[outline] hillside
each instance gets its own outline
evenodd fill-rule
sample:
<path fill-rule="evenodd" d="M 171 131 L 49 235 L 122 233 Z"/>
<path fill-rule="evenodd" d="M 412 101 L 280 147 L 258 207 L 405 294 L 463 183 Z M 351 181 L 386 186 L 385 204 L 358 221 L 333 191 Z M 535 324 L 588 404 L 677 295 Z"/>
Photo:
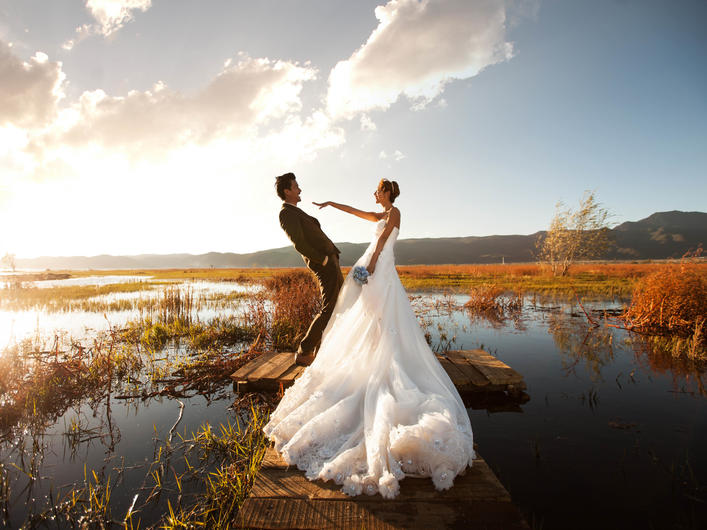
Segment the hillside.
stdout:
<path fill-rule="evenodd" d="M 186 254 L 119 256 L 103 255 L 88 257 L 79 256 L 67 257 L 45 257 L 17 260 L 17 267 L 24 269 L 106 269 L 268 267 L 302 266 L 302 260 L 291 246 L 246 254 L 222 253 L 215 252 L 198 255 Z M 605 259 L 655 259 L 678 258 L 688 251 L 707 242 L 707 213 L 671 211 L 655 213 L 639 221 L 623 223 L 610 230 L 614 245 Z M 481 237 L 465 237 L 402 239 L 396 244 L 396 262 L 401 265 L 420 264 L 452 264 L 475 263 L 523 262 L 534 261 L 535 243 L 542 232 L 528 235 L 497 235 Z M 351 265 L 365 250 L 367 243 L 351 243 L 344 242 L 336 244 L 342 252 L 341 265 Z"/>

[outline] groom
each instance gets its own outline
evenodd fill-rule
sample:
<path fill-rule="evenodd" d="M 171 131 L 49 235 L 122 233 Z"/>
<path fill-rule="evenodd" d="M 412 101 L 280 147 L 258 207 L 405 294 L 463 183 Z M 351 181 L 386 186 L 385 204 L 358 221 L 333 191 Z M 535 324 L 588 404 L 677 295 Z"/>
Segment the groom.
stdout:
<path fill-rule="evenodd" d="M 299 346 L 295 358 L 296 364 L 305 366 L 312 363 L 321 340 L 323 332 L 332 314 L 343 281 L 343 277 L 339 266 L 339 250 L 320 228 L 320 224 L 316 218 L 310 216 L 297 207 L 301 192 L 293 172 L 276 177 L 276 190 L 279 197 L 284 201 L 279 216 L 280 224 L 309 269 L 315 274 L 319 285 L 323 303 L 322 310 L 314 319 Z"/>

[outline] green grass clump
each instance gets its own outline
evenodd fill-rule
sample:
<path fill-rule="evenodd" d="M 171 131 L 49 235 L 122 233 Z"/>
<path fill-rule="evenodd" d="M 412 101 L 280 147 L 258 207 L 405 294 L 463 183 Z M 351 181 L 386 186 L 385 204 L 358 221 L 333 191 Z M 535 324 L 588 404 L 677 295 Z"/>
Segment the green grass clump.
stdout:
<path fill-rule="evenodd" d="M 200 430 L 185 442 L 194 445 L 199 454 L 201 465 L 213 467 L 212 471 L 202 475 L 201 481 L 203 486 L 200 492 L 188 506 L 174 508 L 169 503 L 168 512 L 162 522 L 163 528 L 194 528 L 198 527 L 220 529 L 237 527 L 237 514 L 250 491 L 269 443 L 263 432 L 263 428 L 269 419 L 269 415 L 265 409 L 258 408 L 251 404 L 249 419 L 244 425 L 221 424 L 217 431 L 209 425 L 203 425 Z"/>

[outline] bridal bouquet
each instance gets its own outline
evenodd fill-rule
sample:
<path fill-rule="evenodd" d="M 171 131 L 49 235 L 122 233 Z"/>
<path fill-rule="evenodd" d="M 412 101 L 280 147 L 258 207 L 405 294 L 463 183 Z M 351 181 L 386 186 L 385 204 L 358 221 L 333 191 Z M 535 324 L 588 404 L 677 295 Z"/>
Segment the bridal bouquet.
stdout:
<path fill-rule="evenodd" d="M 367 284 L 368 280 L 369 273 L 365 266 L 358 266 L 353 269 L 353 279 L 360 285 Z"/>

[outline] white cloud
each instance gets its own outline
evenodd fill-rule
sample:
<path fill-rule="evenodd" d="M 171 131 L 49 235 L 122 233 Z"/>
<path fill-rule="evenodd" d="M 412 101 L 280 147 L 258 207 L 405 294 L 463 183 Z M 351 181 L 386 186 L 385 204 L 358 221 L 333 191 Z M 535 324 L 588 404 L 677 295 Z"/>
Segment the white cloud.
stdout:
<path fill-rule="evenodd" d="M 391 158 L 396 161 L 398 161 L 402 160 L 407 157 L 400 150 L 396 150 L 391 154 L 389 155 L 385 150 L 381 150 L 379 154 L 379 158 L 383 160 Z"/>
<path fill-rule="evenodd" d="M 63 86 L 65 76 L 60 62 L 50 62 L 48 56 L 42 52 L 38 52 L 27 61 L 23 61 L 13 53 L 12 46 L 0 41 L 0 77 L 2 81 L 0 85 L 0 126 L 11 124 L 20 127 L 38 127 L 52 120 L 55 116 L 58 102 L 64 97 Z"/>
<path fill-rule="evenodd" d="M 74 38 L 68 40 L 63 43 L 62 46 L 63 49 L 68 51 L 72 50 L 77 43 L 82 41 L 86 38 L 93 34 L 100 32 L 100 26 L 85 24 L 76 28 Z"/>
<path fill-rule="evenodd" d="M 107 37 L 118 31 L 126 24 L 133 20 L 135 11 L 139 11 L 146 12 L 151 6 L 151 0 L 86 0 L 86 7 L 98 24 L 85 24 L 76 28 L 74 37 L 65 41 L 62 45 L 63 50 L 71 51 L 77 43 L 82 41 L 88 37 L 96 34 Z"/>
<path fill-rule="evenodd" d="M 505 40 L 506 16 L 504 3 L 497 0 L 390 0 L 386 5 L 377 7 L 375 13 L 380 23 L 365 42 L 349 59 L 339 62 L 330 73 L 327 105 L 329 113 L 336 117 L 351 117 L 354 113 L 377 109 L 386 109 L 402 95 L 412 99 L 417 109 L 421 108 L 441 93 L 446 83 L 452 80 L 473 77 L 487 66 L 509 59 L 512 55 L 512 45 Z"/>
<path fill-rule="evenodd" d="M 52 63 L 44 53 L 38 53 L 28 62 L 22 62 L 4 44 L 0 48 L 0 71 L 9 82 L 0 85 L 0 139 L 7 149 L 0 148 L 0 181 L 15 182 L 83 173 L 102 174 L 95 169 L 108 160 L 124 159 L 139 164 L 166 161 L 176 153 L 188 153 L 197 163 L 205 157 L 221 158 L 228 167 L 238 163 L 251 165 L 261 160 L 290 162 L 314 158 L 318 151 L 344 143 L 344 131 L 333 125 L 330 117 L 321 110 L 303 112 L 300 96 L 305 83 L 316 79 L 317 71 L 308 64 L 249 57 L 241 54 L 225 63 L 220 73 L 195 93 L 181 93 L 158 81 L 150 90 L 129 92 L 122 96 L 110 95 L 99 89 L 84 92 L 73 102 L 61 102 L 64 77 L 60 63 Z"/>
<path fill-rule="evenodd" d="M 360 126 L 362 131 L 375 131 L 377 128 L 376 124 L 372 120 L 367 114 L 363 114 L 360 119 Z"/>
<path fill-rule="evenodd" d="M 97 31 L 106 36 L 107 36 L 119 29 L 134 18 L 133 12 L 137 10 L 144 12 L 148 10 L 151 6 L 151 0 L 86 0 L 86 7 L 99 24 Z"/>
<path fill-rule="evenodd" d="M 76 103 L 63 110 L 52 134 L 44 137 L 43 142 L 75 146 L 93 144 L 112 149 L 122 149 L 143 155 L 147 153 L 159 154 L 188 143 L 204 144 L 223 137 L 235 138 L 257 133 L 254 129 L 270 122 L 301 111 L 300 93 L 304 82 L 315 79 L 317 70 L 290 62 L 254 59 L 241 54 L 235 63 L 227 63 L 223 70 L 203 89 L 194 94 L 183 94 L 158 82 L 150 91 L 130 91 L 126 96 L 111 96 L 100 90 L 84 92 Z"/>

